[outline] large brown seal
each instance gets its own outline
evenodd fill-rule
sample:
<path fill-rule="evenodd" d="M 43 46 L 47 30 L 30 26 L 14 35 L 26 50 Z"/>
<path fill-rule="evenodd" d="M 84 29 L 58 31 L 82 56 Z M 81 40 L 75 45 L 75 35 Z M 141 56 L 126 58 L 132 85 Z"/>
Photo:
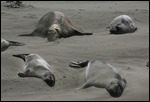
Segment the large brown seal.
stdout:
<path fill-rule="evenodd" d="M 53 11 L 55 12 L 49 12 L 42 17 L 39 21 L 37 25 L 35 30 L 30 34 L 22 34 L 19 36 L 38 36 L 43 37 L 48 39 L 48 41 L 53 41 L 59 38 L 63 37 L 66 38 L 64 37 L 69 37 L 75 35 L 90 35 L 93 33 L 84 33 L 78 30 L 74 27 L 72 23 L 66 15 L 61 12 L 57 11 Z"/>
<path fill-rule="evenodd" d="M 25 62 L 24 69 L 22 73 L 20 72 L 19 71 L 18 76 L 23 77 L 35 77 L 40 78 L 44 81 L 51 87 L 53 87 L 55 84 L 55 78 L 53 70 L 49 64 L 40 56 L 38 54 L 34 54 L 34 53 L 32 54 L 22 54 L 14 55 L 12 56 L 17 57 L 23 59 Z"/>
<path fill-rule="evenodd" d="M 126 80 L 120 76 L 120 75 L 116 69 L 114 67 L 107 63 L 96 60 L 84 60 L 86 61 L 78 62 L 73 62 L 72 60 L 69 66 L 71 67 L 75 67 L 79 68 L 88 66 L 87 67 L 85 71 L 85 77 L 86 81 L 84 85 L 79 88 L 80 89 L 88 88 L 89 87 L 94 86 L 98 88 L 104 88 L 108 91 L 111 96 L 115 97 L 119 97 L 121 96 L 123 91 L 125 88 L 126 84 Z"/>
<path fill-rule="evenodd" d="M 112 20 L 112 21 L 108 27 L 106 27 L 110 29 L 110 33 L 113 34 L 119 34 L 132 33 L 136 31 L 137 30 L 137 26 L 136 28 L 133 21 L 133 18 L 132 18 L 127 15 L 122 15 L 118 16 Z"/>
<path fill-rule="evenodd" d="M 26 45 L 24 43 L 13 41 L 6 40 L 2 38 L 1 39 L 1 52 L 6 50 L 9 46 L 21 46 Z"/>

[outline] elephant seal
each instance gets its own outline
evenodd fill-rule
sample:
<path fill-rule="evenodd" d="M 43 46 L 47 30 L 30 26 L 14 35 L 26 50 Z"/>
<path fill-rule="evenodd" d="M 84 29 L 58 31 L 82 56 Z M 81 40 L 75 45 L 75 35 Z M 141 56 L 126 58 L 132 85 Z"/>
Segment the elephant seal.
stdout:
<path fill-rule="evenodd" d="M 47 38 L 49 42 L 50 41 L 54 41 L 58 39 L 63 37 L 64 38 L 69 37 L 75 35 L 80 35 L 78 36 L 87 35 L 92 35 L 92 33 L 84 33 L 80 31 L 75 28 L 70 20 L 66 15 L 61 12 L 57 11 L 52 11 L 54 12 L 49 12 L 42 17 L 39 21 L 37 25 L 35 30 L 30 34 L 22 34 L 18 36 L 39 36 L 45 38 Z"/>
<path fill-rule="evenodd" d="M 132 18 L 127 15 L 121 15 L 113 19 L 109 26 L 107 28 L 111 29 L 110 30 L 110 34 L 119 34 L 132 33 L 136 31 L 137 29 L 137 27 L 135 27 L 134 23 Z"/>
<path fill-rule="evenodd" d="M 77 62 L 71 61 L 72 62 L 68 65 L 71 67 L 74 67 L 79 68 L 88 66 L 87 67 L 85 71 L 85 77 L 86 81 L 84 85 L 77 89 L 82 89 L 87 88 L 93 86 L 97 87 L 98 88 L 105 88 L 109 93 L 112 97 L 119 97 L 121 96 L 124 89 L 125 89 L 126 83 L 127 83 L 125 79 L 121 77 L 117 70 L 112 66 L 110 64 L 96 60 L 86 60 L 81 62 Z"/>
<path fill-rule="evenodd" d="M 4 40 L 6 39 L 1 38 L 1 52 L 6 50 L 9 46 L 21 46 L 26 45 L 24 43 L 12 41 Z"/>
<path fill-rule="evenodd" d="M 41 57 L 37 54 L 33 54 L 35 53 L 31 54 L 20 54 L 14 55 L 12 56 L 17 57 L 23 59 L 25 61 L 24 70 L 21 74 L 19 71 L 18 76 L 23 77 L 35 77 L 40 78 L 44 81 L 51 87 L 53 87 L 55 84 L 55 78 L 53 70 L 49 64 Z"/>

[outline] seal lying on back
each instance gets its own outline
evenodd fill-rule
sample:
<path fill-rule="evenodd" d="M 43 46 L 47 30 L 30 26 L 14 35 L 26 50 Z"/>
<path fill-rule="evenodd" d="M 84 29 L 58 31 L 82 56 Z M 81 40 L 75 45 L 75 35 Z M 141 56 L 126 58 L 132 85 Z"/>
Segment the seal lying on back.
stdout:
<path fill-rule="evenodd" d="M 84 85 L 79 88 L 80 89 L 88 88 L 89 87 L 94 86 L 98 88 L 104 88 L 108 91 L 110 95 L 114 97 L 118 97 L 122 95 L 122 93 L 125 88 L 126 84 L 126 80 L 120 76 L 120 75 L 116 69 L 112 66 L 110 64 L 98 61 L 93 60 L 87 61 L 89 60 L 86 60 L 82 62 L 76 62 L 70 61 L 72 62 L 68 65 L 71 67 L 74 67 L 79 68 L 88 66 L 87 67 L 85 73 L 85 77 L 86 81 Z"/>
<path fill-rule="evenodd" d="M 9 46 L 21 46 L 26 45 L 24 43 L 12 41 L 4 40 L 6 39 L 1 38 L 1 52 L 6 50 Z"/>
<path fill-rule="evenodd" d="M 117 17 L 113 19 L 113 20 L 110 24 L 110 26 L 106 27 L 110 29 L 110 33 L 113 34 L 118 34 L 131 33 L 135 32 L 137 29 L 137 27 L 135 27 L 134 23 L 132 19 L 132 18 L 127 15 L 121 15 Z"/>
<path fill-rule="evenodd" d="M 57 11 L 53 11 L 55 12 L 49 12 L 42 17 L 39 21 L 37 25 L 35 30 L 30 34 L 22 34 L 18 36 L 39 36 L 45 38 L 49 39 L 47 40 L 49 41 L 53 41 L 59 38 L 63 37 L 66 38 L 64 37 L 69 37 L 75 35 L 92 35 L 92 33 L 85 33 L 81 32 L 74 27 L 72 23 L 66 15 L 61 12 Z"/>
<path fill-rule="evenodd" d="M 41 57 L 39 55 L 32 53 L 34 54 L 22 54 L 14 55 L 12 56 L 17 57 L 23 59 L 25 62 L 24 69 L 23 73 L 20 73 L 19 71 L 18 76 L 23 77 L 35 77 L 40 78 L 44 81 L 51 87 L 55 85 L 55 77 L 53 71 L 53 70 L 49 64 Z"/>

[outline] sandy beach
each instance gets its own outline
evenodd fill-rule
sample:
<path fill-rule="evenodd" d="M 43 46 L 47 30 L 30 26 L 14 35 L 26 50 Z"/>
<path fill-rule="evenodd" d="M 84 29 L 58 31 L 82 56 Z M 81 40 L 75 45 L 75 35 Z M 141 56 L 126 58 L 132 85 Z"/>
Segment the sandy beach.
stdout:
<path fill-rule="evenodd" d="M 1 37 L 7 40 L 22 42 L 26 44 L 25 46 L 11 46 L 5 51 L 1 53 L 1 100 L 4 101 L 73 101 L 149 101 L 149 69 L 146 65 L 149 59 L 149 1 L 80 1 L 23 1 L 23 4 L 27 6 L 20 8 L 7 8 L 3 6 L 4 1 L 1 1 Z M 116 68 L 120 72 L 121 76 L 127 80 L 127 85 L 121 97 L 115 98 L 111 96 L 105 89 L 101 88 L 91 87 L 86 89 L 80 90 L 75 89 L 79 87 L 85 82 L 84 74 L 85 68 L 77 69 L 69 67 L 70 61 L 80 61 L 90 59 L 101 60 L 107 62 Z M 87 36 L 75 36 L 67 38 L 62 38 L 54 42 L 47 42 L 47 38 L 35 37 L 19 37 L 18 34 L 30 33 L 34 30 L 36 25 L 41 17 L 45 14 L 51 11 L 60 11 L 67 15 L 75 26 L 81 29 L 85 32 L 93 32 L 93 35 Z M 43 80 L 36 78 L 30 77 L 22 78 L 17 75 L 19 72 L 23 71 L 23 67 L 24 63 L 23 60 L 16 58 L 11 55 L 16 54 L 22 54 L 26 53 L 34 53 L 38 54 L 42 57 L 51 65 L 54 70 L 56 76 L 56 82 L 54 87 L 49 87 Z M 121 35 L 111 35 L 106 27 L 109 25 L 113 18 L 123 14 L 131 16 L 134 20 L 135 25 L 138 29 L 133 33 L 129 33 Z"/>

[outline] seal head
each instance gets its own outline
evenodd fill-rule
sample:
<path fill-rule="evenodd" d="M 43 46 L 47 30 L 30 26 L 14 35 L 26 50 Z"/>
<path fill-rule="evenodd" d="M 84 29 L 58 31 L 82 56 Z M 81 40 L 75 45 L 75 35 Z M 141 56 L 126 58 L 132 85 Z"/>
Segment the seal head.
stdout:
<path fill-rule="evenodd" d="M 42 79 L 51 87 L 53 87 L 55 84 L 55 77 L 52 73 L 48 72 L 46 73 L 42 76 Z"/>
<path fill-rule="evenodd" d="M 120 81 L 115 80 L 114 82 L 114 80 L 110 82 L 110 83 L 106 88 L 106 89 L 112 97 L 120 97 L 122 94 L 126 85 L 127 81 L 123 78 L 121 81 Z"/>
<path fill-rule="evenodd" d="M 48 29 L 47 36 L 48 41 L 54 41 L 60 38 L 61 29 L 60 28 L 58 25 L 59 24 L 54 24 Z"/>
<path fill-rule="evenodd" d="M 111 82 L 110 84 L 112 85 L 109 85 L 106 89 L 112 97 L 120 97 L 121 96 L 123 91 L 123 87 L 122 87 L 121 83 L 117 82 L 119 83 L 115 83 Z"/>

